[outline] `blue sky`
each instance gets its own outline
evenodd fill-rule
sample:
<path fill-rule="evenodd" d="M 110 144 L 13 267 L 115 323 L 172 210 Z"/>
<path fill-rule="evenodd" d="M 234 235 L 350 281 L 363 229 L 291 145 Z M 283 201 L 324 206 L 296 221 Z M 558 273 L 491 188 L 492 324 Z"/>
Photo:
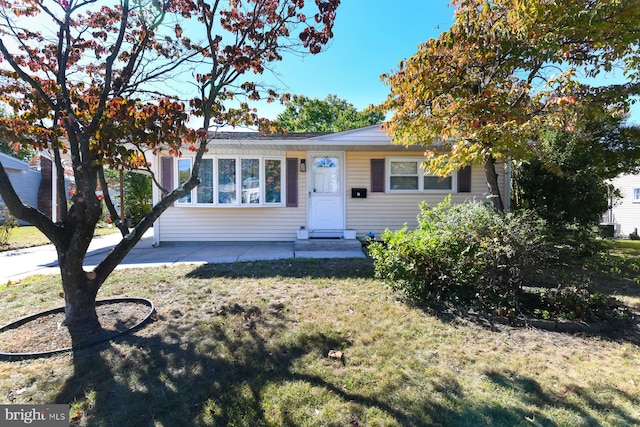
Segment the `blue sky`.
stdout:
<path fill-rule="evenodd" d="M 448 0 L 396 0 L 392 1 L 370 0 L 343 0 L 338 8 L 333 38 L 327 50 L 317 55 L 308 55 L 302 58 L 290 55 L 275 66 L 280 78 L 274 79 L 265 75 L 265 80 L 273 81 L 280 87 L 293 94 L 299 94 L 314 98 L 324 98 L 330 93 L 351 103 L 360 110 L 371 104 L 377 104 L 384 100 L 389 90 L 380 80 L 380 75 L 392 70 L 401 59 L 409 57 L 417 51 L 418 44 L 438 35 L 452 24 L 453 9 L 447 6 Z M 260 107 L 259 112 L 262 116 L 273 118 L 284 109 L 279 103 Z"/>
<path fill-rule="evenodd" d="M 333 38 L 325 51 L 317 55 L 296 56 L 288 55 L 274 65 L 275 76 L 267 70 L 258 80 L 275 86 L 281 91 L 322 99 L 331 93 L 351 103 L 360 110 L 371 104 L 378 104 L 385 100 L 390 89 L 380 81 L 380 75 L 392 71 L 400 60 L 412 56 L 417 50 L 418 44 L 438 35 L 449 28 L 453 21 L 453 8 L 448 6 L 449 0 L 342 0 L 338 9 Z M 260 116 L 274 119 L 285 109 L 281 104 L 261 102 L 255 105 Z M 632 121 L 640 125 L 640 102 L 632 109 Z M 622 73 L 618 72 L 616 79 L 619 83 Z M 314 0 L 307 0 L 311 8 Z M 201 38 L 193 35 L 194 41 Z"/>
<path fill-rule="evenodd" d="M 327 50 L 319 54 L 300 57 L 288 55 L 274 67 L 279 77 L 272 77 L 267 71 L 263 79 L 276 85 L 283 91 L 322 99 L 331 93 L 351 103 L 360 110 L 371 104 L 383 102 L 390 89 L 380 81 L 380 75 L 392 71 L 401 59 L 408 58 L 417 51 L 418 44 L 438 35 L 453 23 L 453 8 L 448 6 L 449 0 L 343 0 L 338 9 L 333 38 Z M 285 108 L 278 103 L 270 104 L 258 104 L 260 116 L 274 119 Z M 640 124 L 640 104 L 636 104 L 632 109 L 631 121 Z M 611 78 L 619 81 L 623 73 L 619 72 Z"/>

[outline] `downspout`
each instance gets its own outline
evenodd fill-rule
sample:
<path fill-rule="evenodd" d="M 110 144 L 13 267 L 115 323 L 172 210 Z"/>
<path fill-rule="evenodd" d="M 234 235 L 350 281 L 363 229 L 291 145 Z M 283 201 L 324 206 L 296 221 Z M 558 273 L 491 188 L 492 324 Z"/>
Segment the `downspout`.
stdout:
<path fill-rule="evenodd" d="M 57 169 L 55 164 L 52 160 L 51 171 L 51 218 L 53 223 L 56 223 L 58 220 L 57 197 Z"/>
<path fill-rule="evenodd" d="M 158 247 L 160 243 L 159 239 L 160 229 L 160 224 L 159 220 L 156 220 L 153 225 L 153 238 L 152 247 Z M 160 162 L 158 160 L 160 154 L 151 154 L 150 161 L 152 164 L 152 169 L 153 173 L 156 177 L 160 176 L 159 173 L 159 166 Z M 152 198 L 152 205 L 155 206 L 160 200 L 160 192 L 159 188 L 155 185 L 153 185 Z"/>

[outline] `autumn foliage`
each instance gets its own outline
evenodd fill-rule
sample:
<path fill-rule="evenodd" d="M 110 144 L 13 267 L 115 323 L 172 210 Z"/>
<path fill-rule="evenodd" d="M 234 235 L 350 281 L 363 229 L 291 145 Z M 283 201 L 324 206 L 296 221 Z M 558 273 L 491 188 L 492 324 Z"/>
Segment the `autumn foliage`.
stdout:
<path fill-rule="evenodd" d="M 272 89 L 262 89 L 254 80 L 271 63 L 281 60 L 285 50 L 318 54 L 331 37 L 339 0 L 317 0 L 310 6 L 302 0 L 231 0 L 226 2 L 151 0 L 125 0 L 97 2 L 93 0 L 0 0 L 0 102 L 8 107 L 7 116 L 0 118 L 0 138 L 18 146 L 29 146 L 49 153 L 60 181 L 66 166 L 70 165 L 77 189 L 69 201 L 61 181 L 56 199 L 59 210 L 55 223 L 48 215 L 22 203 L 0 164 L 0 193 L 13 215 L 37 226 L 55 245 L 59 255 L 68 324 L 96 326 L 95 299 L 101 284 L 153 223 L 171 204 L 199 184 L 198 165 L 205 151 L 209 129 L 222 124 L 253 124 L 268 130 L 269 126 L 247 102 L 260 99 L 275 101 L 281 96 Z M 148 155 L 162 151 L 177 155 L 185 148 L 196 153 L 191 178 L 170 193 L 162 188 L 165 195 L 131 231 L 119 217 L 107 192 L 102 201 L 95 195 L 100 184 L 106 189 L 104 167 L 124 170 L 141 169 L 152 175 Z M 124 238 L 91 272 L 85 272 L 81 264 L 101 215 L 104 203 Z"/>
<path fill-rule="evenodd" d="M 637 48 L 640 37 L 640 4 L 632 0 L 581 1 L 565 0 L 550 1 L 542 0 L 460 0 L 451 2 L 455 8 L 453 25 L 436 38 L 425 41 L 413 56 L 400 62 L 397 70 L 381 77 L 390 87 L 390 94 L 384 106 L 394 114 L 385 127 L 398 143 L 427 145 L 426 159 L 432 172 L 446 174 L 470 164 L 483 163 L 489 191 L 497 208 L 502 208 L 495 170 L 495 162 L 527 159 L 534 151 L 542 130 L 551 129 L 571 131 L 582 125 L 580 110 L 595 104 L 600 110 L 604 104 L 627 109 L 632 95 L 639 93 L 639 54 Z M 621 67 L 627 76 L 628 84 L 596 87 L 588 85 L 584 79 L 610 70 L 615 66 Z"/>

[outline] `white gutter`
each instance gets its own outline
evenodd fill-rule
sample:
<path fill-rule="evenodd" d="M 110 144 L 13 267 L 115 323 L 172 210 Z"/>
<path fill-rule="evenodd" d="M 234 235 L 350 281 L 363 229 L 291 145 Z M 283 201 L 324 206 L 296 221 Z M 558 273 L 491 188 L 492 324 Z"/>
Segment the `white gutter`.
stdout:
<path fill-rule="evenodd" d="M 151 162 L 151 169 L 156 178 L 160 178 L 159 171 L 159 154 L 151 154 L 147 151 L 145 153 L 145 157 L 147 161 Z M 153 224 L 153 238 L 152 247 L 157 247 L 160 243 L 159 238 L 160 228 L 160 224 L 158 219 Z M 155 206 L 161 199 L 160 190 L 156 185 L 152 185 L 152 205 Z"/>

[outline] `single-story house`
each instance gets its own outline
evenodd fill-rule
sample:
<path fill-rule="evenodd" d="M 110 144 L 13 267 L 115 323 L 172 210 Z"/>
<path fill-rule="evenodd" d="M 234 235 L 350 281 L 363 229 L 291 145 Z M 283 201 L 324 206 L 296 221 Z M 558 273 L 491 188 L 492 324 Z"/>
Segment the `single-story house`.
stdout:
<path fill-rule="evenodd" d="M 454 204 L 471 199 L 485 200 L 488 190 L 482 165 L 466 168 L 443 178 L 425 174 L 421 167 L 424 157 L 424 147 L 398 145 L 377 125 L 328 135 L 295 133 L 265 136 L 258 133 L 217 133 L 212 136 L 200 170 L 201 185 L 165 211 L 154 225 L 154 243 L 182 241 L 292 241 L 309 238 L 361 238 L 372 232 L 377 238 L 385 229 L 398 229 L 405 224 L 415 228 L 421 200 L 435 206 L 451 193 Z M 164 188 L 171 190 L 190 175 L 193 153 L 185 151 L 180 158 L 163 153 L 150 161 Z M 502 164 L 498 169 L 502 198 L 508 207 L 510 173 Z M 154 188 L 154 203 L 161 199 L 161 192 Z"/>
<path fill-rule="evenodd" d="M 24 203 L 33 207 L 38 208 L 38 196 L 41 179 L 41 172 L 30 168 L 28 163 L 19 159 L 0 152 L 0 160 L 16 192 Z M 4 211 L 5 207 L 4 201 L 0 195 L 0 212 Z M 24 225 L 28 223 L 18 219 L 19 224 Z"/>
<path fill-rule="evenodd" d="M 614 187 L 620 191 L 621 198 L 612 200 L 611 207 L 605 218 L 605 223 L 614 224 L 615 234 L 618 237 L 624 237 L 628 238 L 630 234 L 640 230 L 640 174 L 622 174 L 611 181 Z"/>

